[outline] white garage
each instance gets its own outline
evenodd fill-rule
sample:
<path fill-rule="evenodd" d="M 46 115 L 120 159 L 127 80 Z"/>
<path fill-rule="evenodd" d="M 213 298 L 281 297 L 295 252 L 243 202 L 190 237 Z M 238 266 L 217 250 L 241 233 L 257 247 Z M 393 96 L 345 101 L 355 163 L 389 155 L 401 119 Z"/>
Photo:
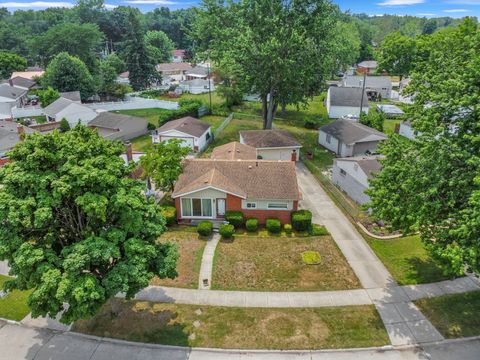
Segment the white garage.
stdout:
<path fill-rule="evenodd" d="M 301 144 L 294 138 L 292 134 L 285 130 L 252 130 L 248 131 L 240 131 L 240 143 L 248 145 L 255 148 L 257 152 L 257 158 L 267 160 L 289 160 L 298 161 L 300 158 L 300 154 Z"/>

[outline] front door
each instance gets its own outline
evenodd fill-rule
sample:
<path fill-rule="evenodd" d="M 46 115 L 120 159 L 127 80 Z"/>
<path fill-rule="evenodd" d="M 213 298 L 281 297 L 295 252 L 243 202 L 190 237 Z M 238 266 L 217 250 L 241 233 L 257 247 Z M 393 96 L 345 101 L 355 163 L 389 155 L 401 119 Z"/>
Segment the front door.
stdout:
<path fill-rule="evenodd" d="M 222 217 L 224 217 L 225 213 L 225 199 L 217 199 L 217 216 Z"/>

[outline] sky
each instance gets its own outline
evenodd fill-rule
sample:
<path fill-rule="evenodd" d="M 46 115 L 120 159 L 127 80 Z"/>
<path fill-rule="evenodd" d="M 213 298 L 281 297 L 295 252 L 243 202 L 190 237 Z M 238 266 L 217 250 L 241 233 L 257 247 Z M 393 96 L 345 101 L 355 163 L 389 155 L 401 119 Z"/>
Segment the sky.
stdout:
<path fill-rule="evenodd" d="M 372 16 L 385 14 L 412 15 L 423 17 L 438 17 L 447 16 L 454 17 L 475 16 L 480 17 L 480 0 L 333 0 L 344 11 L 350 10 L 353 13 L 365 13 Z M 105 0 L 106 8 L 112 8 L 119 5 L 127 5 L 137 7 L 143 11 L 148 11 L 158 7 L 165 6 L 172 9 L 187 8 L 198 4 L 201 0 Z M 21 9 L 43 9 L 47 7 L 72 7 L 76 0 L 0 0 L 0 7 L 5 7 L 10 10 Z"/>

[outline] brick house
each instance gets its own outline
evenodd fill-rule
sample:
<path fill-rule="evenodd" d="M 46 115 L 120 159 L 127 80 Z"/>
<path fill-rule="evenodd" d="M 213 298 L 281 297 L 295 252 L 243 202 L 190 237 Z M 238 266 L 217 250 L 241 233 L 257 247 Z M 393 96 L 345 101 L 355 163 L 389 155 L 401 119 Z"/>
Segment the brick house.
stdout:
<path fill-rule="evenodd" d="M 186 223 L 196 220 L 223 220 L 227 211 L 240 211 L 244 213 L 245 218 L 257 218 L 260 224 L 264 224 L 268 218 L 278 218 L 283 224 L 291 222 L 291 213 L 297 209 L 300 194 L 297 181 L 295 163 L 291 161 L 246 160 L 235 159 L 231 160 L 215 159 L 187 159 L 184 163 L 183 172 L 176 183 L 172 197 L 175 201 L 175 205 L 177 209 L 177 221 Z"/>

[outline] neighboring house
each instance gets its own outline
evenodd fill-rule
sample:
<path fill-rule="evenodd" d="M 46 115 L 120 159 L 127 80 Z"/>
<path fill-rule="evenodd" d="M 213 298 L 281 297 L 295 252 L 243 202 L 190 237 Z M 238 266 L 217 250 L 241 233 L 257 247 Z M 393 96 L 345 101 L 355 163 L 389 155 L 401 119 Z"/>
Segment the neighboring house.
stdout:
<path fill-rule="evenodd" d="M 211 159 L 226 160 L 253 160 L 257 159 L 257 152 L 256 148 L 234 141 L 214 148 L 211 155 Z"/>
<path fill-rule="evenodd" d="M 172 51 L 172 62 L 178 63 L 179 62 L 183 62 L 184 57 L 185 53 L 185 50 L 180 49 L 176 49 Z"/>
<path fill-rule="evenodd" d="M 192 117 L 185 117 L 179 119 L 173 120 L 166 123 L 156 130 L 152 136 L 152 142 L 155 144 L 163 141 L 167 141 L 173 139 L 178 139 L 183 141 L 183 146 L 190 147 L 194 152 L 202 151 L 205 149 L 212 139 L 211 125 L 208 123 Z"/>
<path fill-rule="evenodd" d="M 206 219 L 219 220 L 224 220 L 226 211 L 241 211 L 246 218 L 257 218 L 260 224 L 264 224 L 268 218 L 278 218 L 283 224 L 291 222 L 291 212 L 297 210 L 300 196 L 297 180 L 295 164 L 289 161 L 225 160 L 197 159 L 186 159 L 183 165 L 183 172 L 177 180 L 172 197 L 175 201 L 175 205 L 177 209 L 177 219 L 181 222 Z"/>
<path fill-rule="evenodd" d="M 370 201 L 370 197 L 364 192 L 369 186 L 369 179 L 371 179 L 374 173 L 380 172 L 381 168 L 380 162 L 374 157 L 353 157 L 351 158 L 344 158 L 334 159 L 334 162 L 332 170 L 332 179 L 333 183 L 346 193 L 356 202 L 362 205 Z"/>
<path fill-rule="evenodd" d="M 285 130 L 249 130 L 247 131 L 240 131 L 240 143 L 256 148 L 258 158 L 266 160 L 289 160 L 298 161 L 300 158 L 300 150 L 302 146 L 291 133 Z"/>
<path fill-rule="evenodd" d="M 61 97 L 43 109 L 48 121 L 61 121 L 64 117 L 68 122 L 71 127 L 77 126 L 78 122 L 84 125 L 86 125 L 92 120 L 98 116 L 97 112 L 83 105 L 67 99 Z"/>
<path fill-rule="evenodd" d="M 192 67 L 189 63 L 181 62 L 176 62 L 172 63 L 163 63 L 156 65 L 157 71 L 161 73 L 163 79 L 169 77 L 173 81 L 182 81 L 187 80 L 186 76 L 186 72 L 192 69 Z"/>
<path fill-rule="evenodd" d="M 35 132 L 35 130 L 12 121 L 4 120 L 0 120 L 0 166 L 2 166 L 9 161 L 6 153 L 14 147 L 17 143 L 21 141 L 21 133 L 30 134 Z"/>
<path fill-rule="evenodd" d="M 130 84 L 129 77 L 129 72 L 127 71 L 122 73 L 121 73 L 117 76 L 116 81 L 119 84 L 129 85 Z"/>
<path fill-rule="evenodd" d="M 414 130 L 410 121 L 402 121 L 399 125 L 398 131 L 399 135 L 403 136 L 411 140 L 413 140 L 419 135 L 422 133 L 415 130 Z"/>
<path fill-rule="evenodd" d="M 81 98 L 80 91 L 71 91 L 69 92 L 62 92 L 60 93 L 60 97 L 70 100 L 77 103 L 81 103 Z"/>
<path fill-rule="evenodd" d="M 5 84 L 0 84 L 0 103 L 10 103 L 14 105 L 12 106 L 22 107 L 28 103 L 27 92 L 29 92 L 25 89 L 13 86 L 7 83 L 3 83 Z"/>
<path fill-rule="evenodd" d="M 13 103 L 4 103 L 0 102 L 0 120 L 11 119 L 13 118 L 12 111 Z"/>
<path fill-rule="evenodd" d="M 387 137 L 384 133 L 357 122 L 343 119 L 340 119 L 329 124 L 320 127 L 319 132 L 319 144 L 331 151 L 342 157 L 347 157 L 360 155 L 364 155 L 368 149 L 373 153 L 377 148 L 380 142 L 387 139 Z"/>
<path fill-rule="evenodd" d="M 205 66 L 200 66 L 198 65 L 185 72 L 187 80 L 202 79 L 206 80 L 207 79 L 211 78 L 211 74 L 209 68 Z"/>
<path fill-rule="evenodd" d="M 184 92 L 188 92 L 192 94 L 200 94 L 215 90 L 215 86 L 212 80 L 198 79 L 192 79 L 194 80 L 189 80 L 180 82 L 179 86 Z"/>
<path fill-rule="evenodd" d="M 326 106 L 329 117 L 337 119 L 345 116 L 352 115 L 358 119 L 360 116 L 360 110 L 362 99 L 362 88 L 332 87 L 328 89 L 326 100 Z M 368 114 L 369 108 L 368 96 L 364 91 L 363 98 L 363 102 L 362 111 Z"/>
<path fill-rule="evenodd" d="M 108 140 L 129 140 L 147 134 L 148 132 L 147 128 L 148 122 L 145 118 L 131 116 L 109 112 L 103 112 L 88 123 L 88 127 L 99 129 L 98 130 L 99 135 Z"/>
<path fill-rule="evenodd" d="M 396 117 L 404 115 L 404 114 L 403 110 L 398 107 L 399 106 L 388 104 L 378 104 L 376 107 L 378 111 L 382 112 L 383 113 L 388 117 Z"/>
<path fill-rule="evenodd" d="M 13 72 L 10 78 L 20 77 L 25 79 L 34 80 L 34 78 L 43 76 L 44 75 L 44 71 L 40 69 L 36 69 L 36 70 L 27 71 L 23 71 Z"/>
<path fill-rule="evenodd" d="M 357 65 L 357 72 L 362 73 L 372 74 L 375 73 L 378 65 L 377 61 L 371 60 L 365 60 L 367 61 L 363 61 L 358 64 Z"/>
<path fill-rule="evenodd" d="M 11 78 L 7 81 L 10 85 L 27 91 L 37 86 L 36 81 L 29 79 L 18 76 Z"/>
<path fill-rule="evenodd" d="M 392 84 L 391 80 L 389 76 L 366 76 L 366 80 L 365 89 L 370 98 L 378 98 L 380 95 L 382 99 L 383 98 L 390 99 L 392 94 Z M 350 76 L 348 75 L 343 78 L 342 82 L 342 86 L 346 87 L 363 88 L 363 84 L 364 76 Z"/>

